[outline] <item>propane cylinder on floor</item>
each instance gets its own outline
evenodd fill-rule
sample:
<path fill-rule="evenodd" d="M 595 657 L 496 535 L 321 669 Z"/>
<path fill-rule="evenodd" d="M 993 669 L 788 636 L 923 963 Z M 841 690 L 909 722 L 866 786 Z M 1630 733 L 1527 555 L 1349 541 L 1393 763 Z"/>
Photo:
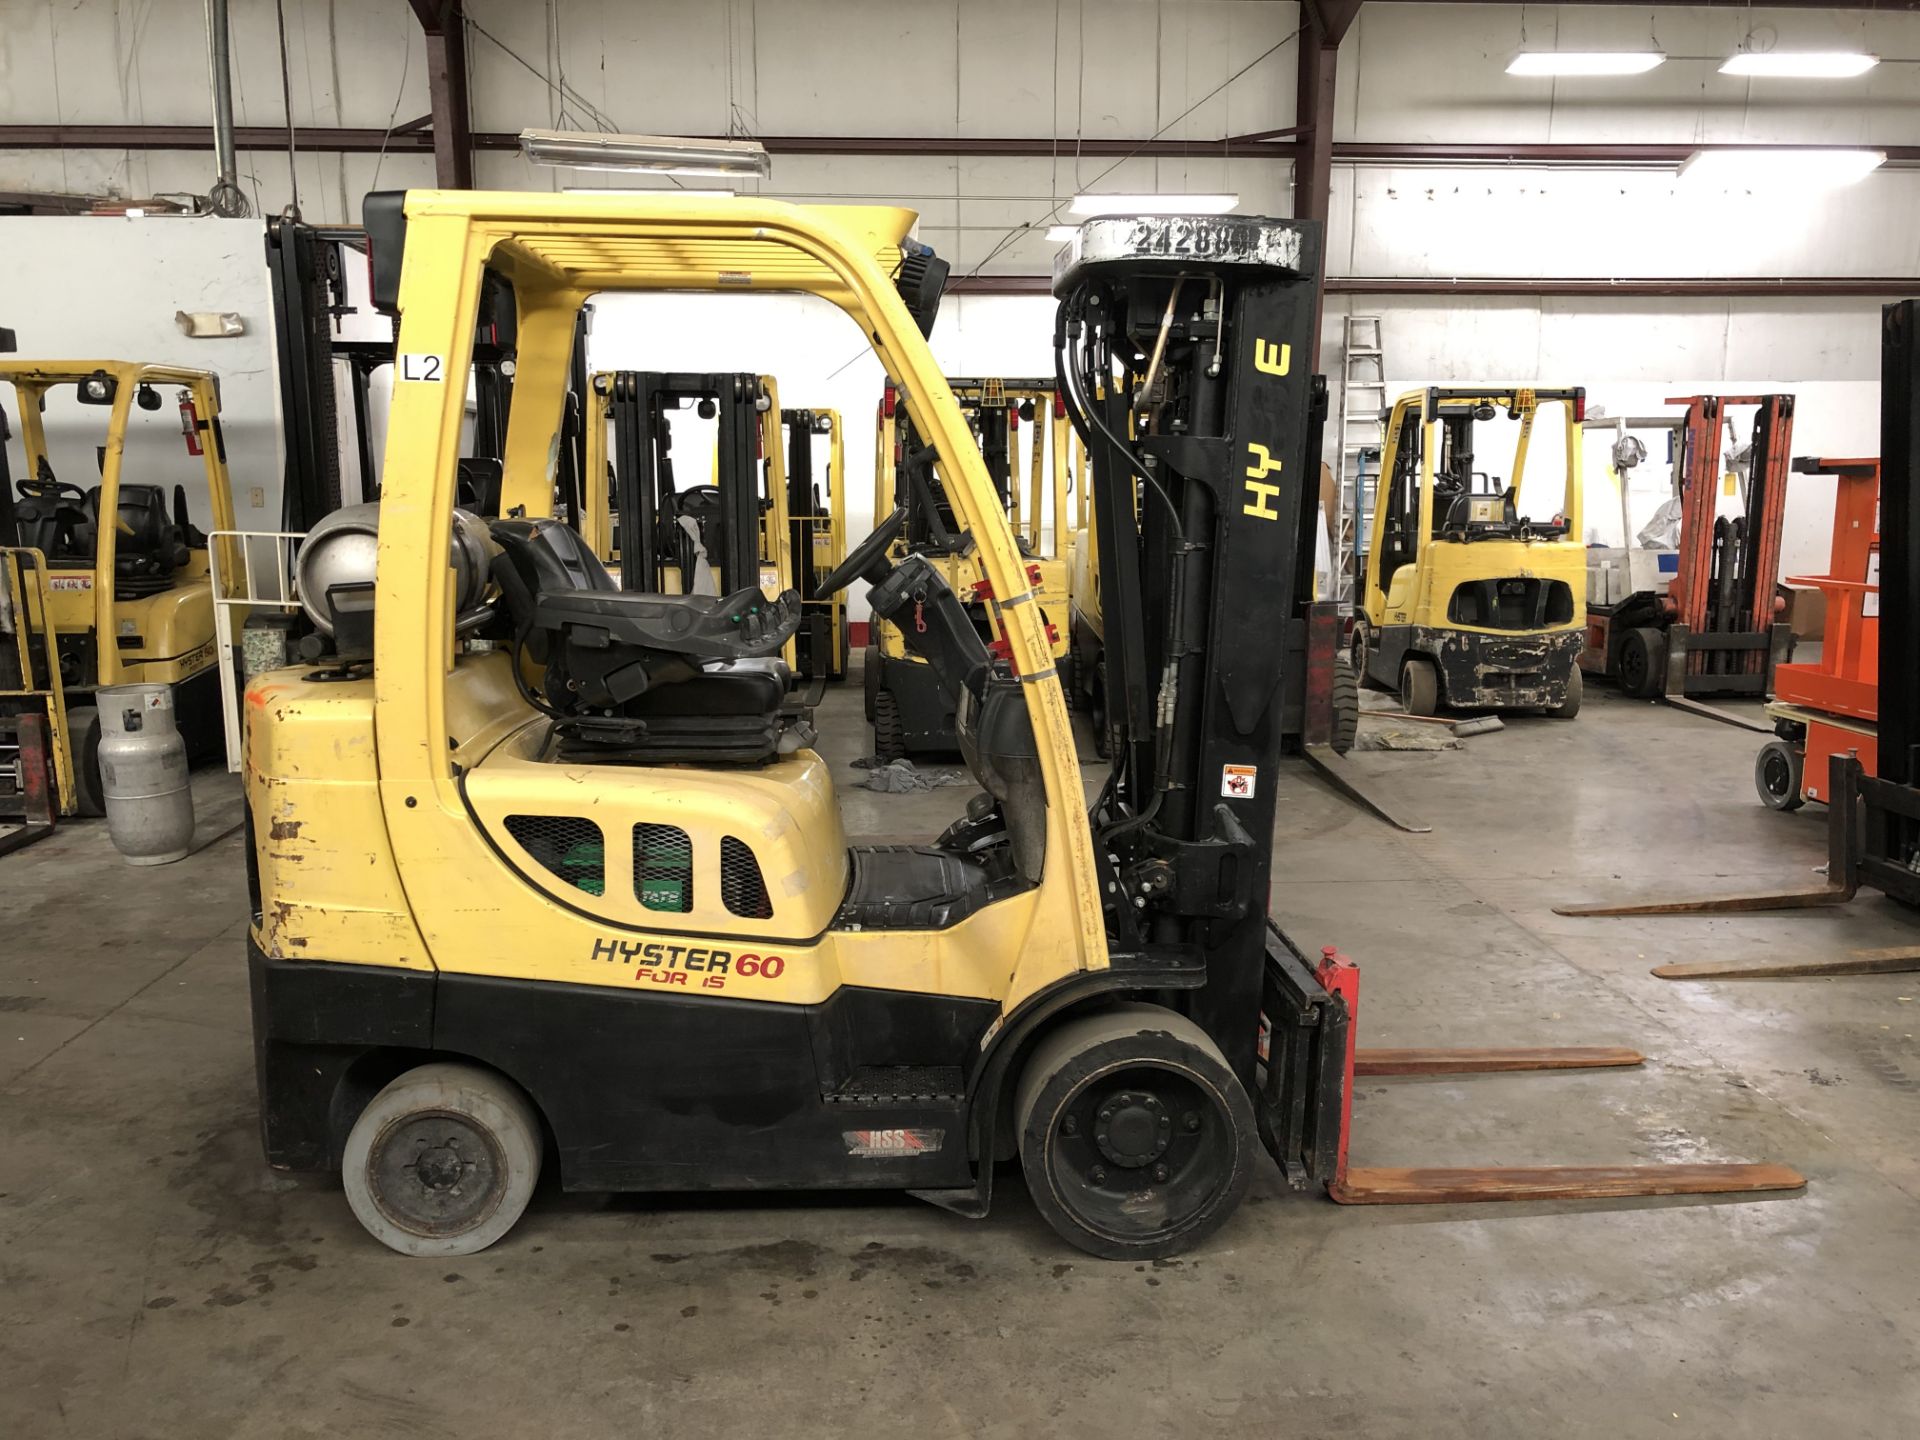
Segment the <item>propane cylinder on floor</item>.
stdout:
<path fill-rule="evenodd" d="M 183 859 L 190 851 L 194 822 L 186 746 L 176 727 L 172 686 L 161 684 L 132 684 L 105 688 L 96 693 L 100 722 L 99 762 L 109 832 L 116 849 L 132 865 L 159 865 Z"/>

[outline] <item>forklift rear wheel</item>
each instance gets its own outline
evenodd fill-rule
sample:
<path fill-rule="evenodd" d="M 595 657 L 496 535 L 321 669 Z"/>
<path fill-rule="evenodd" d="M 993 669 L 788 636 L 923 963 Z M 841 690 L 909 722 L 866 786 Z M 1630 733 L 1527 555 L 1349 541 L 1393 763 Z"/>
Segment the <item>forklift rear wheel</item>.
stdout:
<path fill-rule="evenodd" d="M 1218 1228 L 1237 1208 L 1250 1183 L 1255 1153 L 1255 1120 L 1248 1096 L 1208 1035 L 1190 1020 L 1160 1006 L 1135 1003 L 1064 1022 L 1037 1045 L 1022 1069 L 1015 1110 L 1023 1170 L 1037 1209 L 1070 1244 L 1101 1258 L 1142 1260 L 1168 1256 L 1190 1248 Z"/>
<path fill-rule="evenodd" d="M 540 1172 L 543 1134 L 533 1106 L 515 1085 L 491 1071 L 465 1064 L 435 1063 L 408 1070 L 385 1087 L 360 1116 L 349 1134 L 343 1160 L 343 1185 L 353 1212 L 370 1234 L 396 1251 L 418 1257 L 470 1255 L 486 1248 L 505 1235 L 524 1212 Z"/>
<path fill-rule="evenodd" d="M 1332 712 L 1331 747 L 1338 754 L 1347 754 L 1355 745 L 1359 720 L 1359 682 L 1352 662 L 1346 655 L 1335 655 L 1331 692 Z"/>
<path fill-rule="evenodd" d="M 83 706 L 69 709 L 66 715 L 67 731 L 78 816 L 98 818 L 105 815 L 104 790 L 98 755 L 101 731 L 97 706 Z"/>
<path fill-rule="evenodd" d="M 1583 682 L 1582 673 L 1577 666 L 1572 670 L 1568 683 L 1566 698 L 1559 706 L 1550 708 L 1548 712 L 1553 718 L 1568 719 L 1576 717 L 1580 711 L 1583 695 Z"/>
<path fill-rule="evenodd" d="M 1658 629 L 1644 627 L 1631 630 L 1623 637 L 1618 662 L 1618 671 L 1621 688 L 1626 694 L 1638 698 L 1654 698 L 1664 693 L 1667 649 L 1665 636 Z"/>
<path fill-rule="evenodd" d="M 1754 773 L 1756 788 L 1763 803 L 1771 809 L 1788 812 L 1801 808 L 1805 802 L 1803 787 L 1803 757 L 1801 752 L 1783 740 L 1775 739 L 1762 746 L 1756 758 Z"/>
<path fill-rule="evenodd" d="M 1439 691 L 1437 669 L 1431 660 L 1416 656 L 1408 659 L 1403 665 L 1401 677 L 1401 700 L 1407 714 L 1419 716 L 1433 716 L 1438 709 Z"/>
<path fill-rule="evenodd" d="M 881 688 L 875 692 L 872 719 L 874 738 L 874 758 L 882 764 L 889 764 L 906 756 L 906 751 L 896 697 L 890 689 Z"/>

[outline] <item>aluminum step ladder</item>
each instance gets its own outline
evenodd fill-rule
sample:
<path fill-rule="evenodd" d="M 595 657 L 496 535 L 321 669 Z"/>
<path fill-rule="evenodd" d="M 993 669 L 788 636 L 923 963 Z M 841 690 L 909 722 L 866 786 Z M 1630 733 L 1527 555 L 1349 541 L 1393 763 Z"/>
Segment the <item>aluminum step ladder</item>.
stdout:
<path fill-rule="evenodd" d="M 1360 554 L 1364 554 L 1374 503 L 1379 461 L 1384 434 L 1383 416 L 1387 406 L 1380 315 L 1348 315 L 1344 319 L 1340 413 L 1340 443 L 1336 472 L 1339 514 L 1334 524 L 1335 599 L 1344 615 L 1353 611 Z"/>

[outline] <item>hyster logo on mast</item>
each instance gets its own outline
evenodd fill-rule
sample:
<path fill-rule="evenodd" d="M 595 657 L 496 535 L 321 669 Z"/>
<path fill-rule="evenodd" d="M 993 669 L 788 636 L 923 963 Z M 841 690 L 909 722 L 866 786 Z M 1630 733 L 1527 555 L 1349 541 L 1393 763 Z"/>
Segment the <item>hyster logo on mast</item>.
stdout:
<path fill-rule="evenodd" d="M 1249 465 L 1245 473 L 1245 487 L 1254 499 L 1242 509 L 1246 515 L 1271 521 L 1279 519 L 1279 513 L 1271 504 L 1280 492 L 1279 484 L 1265 482 L 1263 476 L 1282 471 L 1283 461 L 1272 456 L 1265 445 L 1248 441 L 1248 454 L 1253 463 Z"/>

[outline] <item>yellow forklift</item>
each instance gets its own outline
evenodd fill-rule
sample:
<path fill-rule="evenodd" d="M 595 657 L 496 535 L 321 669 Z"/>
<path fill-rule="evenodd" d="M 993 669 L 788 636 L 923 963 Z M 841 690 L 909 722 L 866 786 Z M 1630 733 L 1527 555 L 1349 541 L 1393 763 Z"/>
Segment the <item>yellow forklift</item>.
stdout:
<path fill-rule="evenodd" d="M 1057 665 L 1072 666 L 1068 627 L 1071 532 L 1067 526 L 1071 436 L 1064 402 L 1053 382 L 1045 379 L 949 378 L 946 382 L 974 436 L 1038 597 Z M 897 386 L 887 385 L 879 406 L 876 426 L 875 515 L 900 507 L 907 513 L 893 556 L 922 555 L 941 569 L 948 586 L 960 595 L 983 638 L 994 644 L 989 608 L 991 594 L 971 536 L 958 520 L 933 448 L 921 439 L 901 405 Z M 864 658 L 864 700 L 877 760 L 890 761 L 910 754 L 955 751 L 957 744 L 951 702 L 897 625 L 875 616 Z"/>
<path fill-rule="evenodd" d="M 1352 666 L 1365 684 L 1397 693 L 1409 714 L 1430 716 L 1440 709 L 1535 709 L 1571 719 L 1581 707 L 1581 676 L 1576 664 L 1583 640 L 1586 555 L 1581 529 L 1581 433 L 1585 408 L 1584 389 L 1432 388 L 1401 395 L 1390 414 L 1352 644 Z M 1536 422 L 1546 404 L 1563 410 L 1565 481 L 1554 512 L 1538 520 L 1520 512 L 1520 498 Z M 1516 425 L 1509 477 L 1491 474 L 1474 447 L 1490 443 L 1484 429 L 1502 418 Z"/>
<path fill-rule="evenodd" d="M 843 428 L 838 411 L 793 408 L 779 411 L 785 438 L 785 471 L 792 583 L 803 597 L 804 621 L 796 638 L 799 674 L 807 680 L 818 674 L 831 682 L 845 680 L 849 668 L 850 638 L 845 594 L 818 595 L 817 580 L 838 567 L 845 557 L 846 535 Z M 826 455 L 819 454 L 824 440 Z"/>
<path fill-rule="evenodd" d="M 1329 948 L 1313 963 L 1268 917 L 1279 751 L 1293 648 L 1302 629 L 1301 540 L 1325 385 L 1270 358 L 1309 346 L 1316 317 L 1319 227 L 1307 221 L 1143 217 L 1089 222 L 1058 282 L 1074 332 L 1077 428 L 1096 431 L 1111 673 L 1124 706 L 1110 781 L 1088 809 L 1055 658 L 1030 575 L 969 429 L 926 347 L 945 270 L 908 245 L 911 211 L 684 195 L 573 196 L 459 190 L 368 197 L 376 299 L 400 313 L 400 351 L 441 361 L 395 384 L 376 572 L 356 583 L 373 603 L 333 664 L 257 675 L 247 691 L 251 994 L 265 1153 L 276 1167 L 340 1171 L 352 1211 L 379 1240 L 410 1255 L 472 1254 L 510 1230 L 548 1167 L 572 1190 L 899 1188 L 966 1217 L 988 1212 L 997 1161 L 1019 1158 L 1038 1209 L 1071 1244 L 1115 1259 L 1165 1256 L 1197 1243 L 1236 1210 L 1263 1144 L 1289 1179 L 1358 1202 L 1781 1188 L 1803 1182 L 1781 1166 L 1617 1167 L 1607 1172 L 1371 1171 L 1345 1163 L 1352 1076 L 1381 1070 L 1352 1047 L 1358 973 Z M 789 738 L 781 649 L 803 621 L 797 592 L 670 596 L 618 589 L 577 531 L 554 515 L 550 448 L 565 405 L 567 338 L 581 305 L 606 290 L 726 291 L 744 285 L 822 296 L 859 325 L 940 464 L 956 520 L 973 537 L 1003 655 L 990 651 L 938 567 L 921 555 L 889 558 L 907 516 L 895 509 L 817 586 L 832 595 L 857 579 L 955 695 L 959 741 L 982 793 L 930 844 L 848 845 L 828 764 Z M 467 567 L 457 483 L 461 375 L 483 269 L 513 280 L 520 353 L 499 518 L 486 527 L 487 567 Z M 1084 375 L 1145 352 L 1182 284 L 1212 285 L 1218 320 L 1162 338 L 1163 385 L 1137 451 L 1115 442 L 1115 414 L 1086 413 Z M 1121 541 L 1136 471 L 1152 488 L 1137 546 Z M 1206 261 L 1164 258 L 1200 230 Z"/>
<path fill-rule="evenodd" d="M 172 390 L 183 444 L 206 478 L 198 513 L 212 531 L 232 531 L 235 523 L 214 375 L 199 369 L 111 360 L 37 361 L 0 359 L 0 382 L 10 387 L 25 467 L 15 479 L 0 444 L 0 817 L 34 818 L 42 829 L 53 817 L 104 814 L 95 691 L 121 683 L 159 683 L 174 686 L 177 722 L 191 757 L 216 753 L 223 742 L 208 534 L 196 525 L 185 484 L 169 486 L 128 470 L 127 447 L 134 411 L 159 412 Z M 101 439 L 91 458 L 98 482 L 55 473 L 45 414 L 50 397 L 101 413 Z M 0 405 L 0 443 L 9 439 L 6 406 Z M 235 573 L 237 556 L 222 571 Z"/>

